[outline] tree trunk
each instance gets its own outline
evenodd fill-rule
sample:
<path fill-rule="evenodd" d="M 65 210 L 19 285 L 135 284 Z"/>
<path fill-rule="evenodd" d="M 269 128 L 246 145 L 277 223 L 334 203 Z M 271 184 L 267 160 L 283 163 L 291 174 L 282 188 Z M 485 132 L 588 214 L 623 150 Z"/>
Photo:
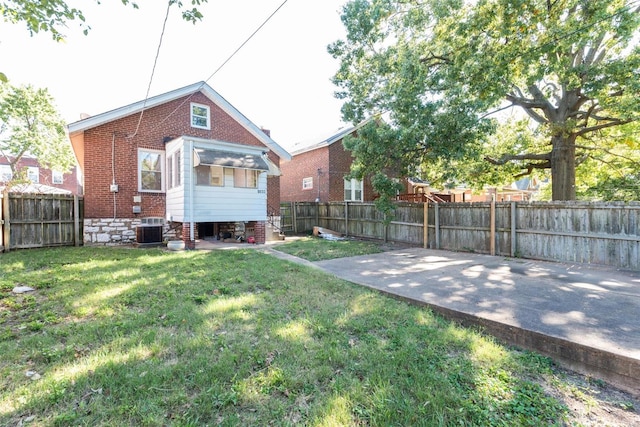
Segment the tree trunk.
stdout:
<path fill-rule="evenodd" d="M 557 201 L 572 200 L 576 200 L 575 179 L 575 169 L 576 165 L 575 152 L 575 136 L 560 136 L 552 136 L 551 168 L 552 194 L 552 200 Z"/>

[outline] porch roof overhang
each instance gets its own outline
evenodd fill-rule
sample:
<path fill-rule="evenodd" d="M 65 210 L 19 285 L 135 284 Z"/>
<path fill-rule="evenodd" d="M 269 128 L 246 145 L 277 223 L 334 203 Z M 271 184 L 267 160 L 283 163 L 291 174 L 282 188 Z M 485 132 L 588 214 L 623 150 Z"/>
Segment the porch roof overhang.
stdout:
<path fill-rule="evenodd" d="M 194 148 L 194 166 L 204 165 L 211 166 L 217 166 L 233 168 L 252 169 L 262 171 L 269 171 L 270 167 L 262 156 L 254 154 L 234 152 L 210 149 Z"/>

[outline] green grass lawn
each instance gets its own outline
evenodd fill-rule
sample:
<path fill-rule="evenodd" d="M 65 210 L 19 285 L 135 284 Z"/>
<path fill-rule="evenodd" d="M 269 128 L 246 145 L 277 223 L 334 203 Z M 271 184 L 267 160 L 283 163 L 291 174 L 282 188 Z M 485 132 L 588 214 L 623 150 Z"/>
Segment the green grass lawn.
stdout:
<path fill-rule="evenodd" d="M 313 262 L 317 261 L 361 255 L 373 254 L 382 252 L 379 243 L 366 241 L 348 239 L 342 240 L 329 240 L 318 237 L 305 237 L 276 246 L 278 250 Z"/>
<path fill-rule="evenodd" d="M 109 426 L 294 425 L 327 426 L 465 426 L 562 425 L 568 415 L 566 406 L 544 391 L 558 388 L 561 381 L 547 358 L 507 348 L 473 330 L 461 328 L 432 314 L 429 310 L 409 305 L 306 267 L 282 261 L 253 249 L 171 252 L 155 249 L 97 248 L 88 247 L 16 251 L 0 255 L 0 425 L 66 426 L 71 425 Z M 10 290 L 19 285 L 33 286 L 37 291 L 16 296 Z"/>

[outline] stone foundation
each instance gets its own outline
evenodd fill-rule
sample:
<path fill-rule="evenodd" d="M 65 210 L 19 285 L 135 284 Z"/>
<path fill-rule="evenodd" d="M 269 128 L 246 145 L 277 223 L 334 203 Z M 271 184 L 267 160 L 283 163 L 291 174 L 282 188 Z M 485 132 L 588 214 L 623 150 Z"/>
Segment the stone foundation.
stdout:
<path fill-rule="evenodd" d="M 85 219 L 83 231 L 84 236 L 83 240 L 85 245 L 95 245 L 112 246 L 136 243 L 136 228 L 144 223 L 142 219 L 116 218 L 117 219 L 110 218 L 106 219 Z M 170 232 L 170 225 L 166 222 L 163 226 L 163 235 L 165 239 L 176 234 L 174 229 Z"/>

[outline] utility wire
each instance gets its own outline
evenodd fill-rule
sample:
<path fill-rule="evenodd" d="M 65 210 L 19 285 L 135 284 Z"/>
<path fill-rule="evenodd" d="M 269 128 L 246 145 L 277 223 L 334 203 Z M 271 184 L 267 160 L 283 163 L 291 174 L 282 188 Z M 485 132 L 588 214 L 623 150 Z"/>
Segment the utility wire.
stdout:
<path fill-rule="evenodd" d="M 158 122 L 156 126 L 160 125 L 170 117 L 177 111 L 187 102 L 211 79 L 243 48 L 273 17 L 289 0 L 284 0 L 253 32 L 214 72 L 205 80 L 203 81 L 201 85 L 180 104 L 170 113 L 164 118 Z"/>
<path fill-rule="evenodd" d="M 158 45 L 150 78 L 142 108 L 136 128 L 133 134 L 126 137 L 131 138 L 136 136 L 140 126 L 145 109 L 147 100 L 148 100 L 150 91 L 156 68 L 162 44 L 171 5 L 173 4 L 173 0 L 168 0 L 167 8 Z"/>

